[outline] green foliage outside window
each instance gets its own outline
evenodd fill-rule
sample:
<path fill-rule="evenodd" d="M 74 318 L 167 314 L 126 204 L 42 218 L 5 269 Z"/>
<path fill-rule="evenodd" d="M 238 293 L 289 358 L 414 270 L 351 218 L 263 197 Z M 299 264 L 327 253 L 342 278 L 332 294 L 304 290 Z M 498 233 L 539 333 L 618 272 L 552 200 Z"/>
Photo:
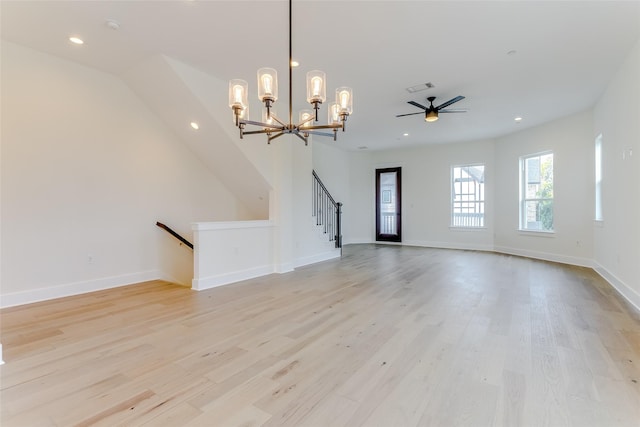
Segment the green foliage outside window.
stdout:
<path fill-rule="evenodd" d="M 521 196 L 521 227 L 526 230 L 539 231 L 553 231 L 554 227 L 553 200 L 554 196 L 553 191 L 553 153 L 539 154 L 521 158 L 523 186 Z"/>
<path fill-rule="evenodd" d="M 542 159 L 544 159 L 541 164 L 541 184 L 537 194 L 537 198 L 542 199 L 549 199 L 540 202 L 538 206 L 539 212 L 539 217 L 543 230 L 549 231 L 553 230 L 553 155 L 543 156 Z"/>

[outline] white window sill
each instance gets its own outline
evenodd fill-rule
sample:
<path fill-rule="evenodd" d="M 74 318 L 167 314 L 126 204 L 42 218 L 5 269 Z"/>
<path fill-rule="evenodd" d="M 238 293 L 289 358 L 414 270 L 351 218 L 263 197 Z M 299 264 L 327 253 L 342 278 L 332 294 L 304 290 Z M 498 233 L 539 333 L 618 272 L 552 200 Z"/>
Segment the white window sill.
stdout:
<path fill-rule="evenodd" d="M 525 236 L 542 237 L 555 237 L 555 231 L 532 230 L 519 229 L 518 228 L 518 233 L 521 235 Z"/>
<path fill-rule="evenodd" d="M 486 227 L 471 227 L 453 226 L 449 226 L 450 231 L 471 232 L 483 231 L 489 229 Z"/>

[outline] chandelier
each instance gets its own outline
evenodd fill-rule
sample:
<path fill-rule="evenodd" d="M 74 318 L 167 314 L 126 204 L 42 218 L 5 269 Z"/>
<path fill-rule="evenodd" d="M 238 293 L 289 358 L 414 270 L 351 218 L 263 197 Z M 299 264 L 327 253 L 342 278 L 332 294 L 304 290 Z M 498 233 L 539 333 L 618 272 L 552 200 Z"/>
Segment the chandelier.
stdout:
<path fill-rule="evenodd" d="M 288 123 L 284 122 L 276 116 L 273 107 L 278 98 L 277 70 L 270 68 L 262 68 L 257 71 L 258 97 L 264 105 L 262 113 L 262 121 L 253 121 L 249 119 L 248 84 L 245 80 L 237 79 L 229 80 L 229 105 L 233 112 L 235 125 L 239 128 L 241 140 L 244 135 L 257 134 L 266 134 L 268 143 L 284 134 L 292 134 L 303 140 L 307 146 L 309 135 L 318 135 L 332 137 L 336 141 L 338 129 L 345 130 L 345 123 L 348 117 L 352 112 L 352 89 L 347 87 L 338 87 L 335 92 L 335 102 L 330 103 L 328 107 L 328 124 L 318 124 L 318 112 L 322 103 L 326 101 L 326 77 L 324 72 L 316 70 L 308 72 L 306 76 L 307 94 L 307 101 L 314 109 L 300 111 L 297 124 L 293 122 L 292 96 L 292 70 L 294 65 L 292 57 L 292 0 L 289 0 L 289 112 Z M 245 130 L 247 125 L 256 126 L 259 130 Z M 333 130 L 328 132 L 323 130 Z"/>

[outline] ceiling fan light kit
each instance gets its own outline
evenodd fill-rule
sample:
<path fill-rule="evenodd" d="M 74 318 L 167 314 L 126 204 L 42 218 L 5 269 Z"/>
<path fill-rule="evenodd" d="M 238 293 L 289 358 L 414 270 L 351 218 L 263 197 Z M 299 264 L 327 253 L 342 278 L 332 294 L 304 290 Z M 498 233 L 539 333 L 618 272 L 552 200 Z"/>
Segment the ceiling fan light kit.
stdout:
<path fill-rule="evenodd" d="M 433 110 L 427 110 L 425 116 L 425 121 L 429 122 L 433 122 L 438 120 L 438 115 L 437 111 Z"/>
<path fill-rule="evenodd" d="M 234 79 L 229 81 L 229 105 L 233 112 L 234 123 L 239 128 L 241 140 L 244 135 L 255 134 L 267 134 L 267 143 L 285 134 L 293 134 L 308 144 L 308 137 L 312 135 L 329 136 L 336 140 L 338 129 L 345 130 L 345 123 L 348 117 L 353 111 L 353 93 L 350 87 L 338 87 L 335 92 L 335 102 L 330 103 L 328 107 L 328 123 L 324 125 L 317 125 L 319 108 L 326 100 L 326 76 L 324 72 L 316 70 L 310 71 L 306 74 L 307 96 L 307 102 L 312 106 L 314 110 L 304 110 L 299 113 L 299 120 L 297 124 L 293 123 L 292 94 L 292 68 L 294 64 L 292 57 L 292 0 L 289 1 L 289 119 L 287 124 L 276 116 L 273 107 L 278 98 L 277 70 L 270 68 L 260 68 L 257 73 L 258 91 L 258 97 L 264 105 L 261 122 L 249 120 L 248 83 L 240 79 Z M 246 125 L 259 126 L 260 130 L 245 131 Z M 330 132 L 319 131 L 320 129 L 334 131 Z"/>

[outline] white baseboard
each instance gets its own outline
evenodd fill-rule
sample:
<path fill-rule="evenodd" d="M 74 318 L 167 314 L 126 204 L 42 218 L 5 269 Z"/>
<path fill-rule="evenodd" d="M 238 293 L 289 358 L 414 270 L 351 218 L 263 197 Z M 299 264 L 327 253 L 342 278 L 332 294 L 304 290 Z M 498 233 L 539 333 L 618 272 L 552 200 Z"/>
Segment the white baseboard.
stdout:
<path fill-rule="evenodd" d="M 292 262 L 283 262 L 285 263 L 276 264 L 274 268 L 274 272 L 281 274 L 289 272 L 294 271 L 294 263 Z"/>
<path fill-rule="evenodd" d="M 167 274 L 163 272 L 159 278 L 161 280 L 174 284 L 182 286 L 190 287 L 190 284 L 186 283 L 185 283 L 169 274 Z"/>
<path fill-rule="evenodd" d="M 627 300 L 631 304 L 640 312 L 640 294 L 613 274 L 593 260 L 585 258 L 519 249 L 501 246 L 456 244 L 439 242 L 407 241 L 402 243 L 402 245 L 410 246 L 429 247 L 445 249 L 480 250 L 507 254 L 578 266 L 591 268 L 603 278 Z M 370 243 L 376 243 L 374 242 L 352 242 L 349 244 Z"/>
<path fill-rule="evenodd" d="M 340 257 L 340 248 L 334 250 L 298 259 L 293 262 L 288 262 L 275 265 L 267 265 L 229 273 L 197 279 L 193 279 L 192 284 L 192 289 L 200 291 L 230 284 L 274 273 L 282 274 L 293 271 L 295 268 Z"/>
<path fill-rule="evenodd" d="M 630 303 L 640 312 L 640 294 L 609 271 L 598 263 L 592 268 L 613 287 Z"/>
<path fill-rule="evenodd" d="M 450 242 L 424 241 L 404 241 L 399 243 L 387 242 L 355 242 L 351 241 L 347 244 L 387 244 L 408 246 L 425 247 L 443 249 L 466 250 L 473 250 L 495 252 L 508 254 L 549 261 L 573 265 L 593 268 L 594 263 L 591 259 L 555 254 L 525 250 L 521 249 L 490 245 L 491 244 L 474 244 Z"/>
<path fill-rule="evenodd" d="M 347 239 L 343 238 L 343 247 L 344 245 L 355 244 L 367 244 L 376 243 L 373 241 L 369 238 L 353 238 Z"/>
<path fill-rule="evenodd" d="M 296 268 L 320 262 L 326 261 L 332 259 L 340 258 L 341 252 L 342 251 L 338 248 L 322 253 L 310 256 L 299 258 L 294 261 L 294 267 Z"/>
<path fill-rule="evenodd" d="M 442 242 L 420 241 L 406 241 L 401 244 L 408 246 L 424 247 L 444 249 L 466 250 L 489 251 L 493 251 L 494 249 L 492 245 L 476 244 L 461 243 L 451 242 Z"/>
<path fill-rule="evenodd" d="M 586 258 L 532 251 L 507 247 L 487 245 L 478 245 L 456 244 L 439 242 L 405 241 L 401 245 L 450 249 L 477 250 L 495 252 L 560 263 L 591 268 L 603 278 L 627 300 L 631 304 L 640 312 L 640 294 L 613 274 L 593 260 Z M 350 244 L 369 243 L 377 243 L 375 242 L 350 242 Z"/>
<path fill-rule="evenodd" d="M 273 265 L 266 265 L 264 266 L 251 268 L 245 270 L 228 273 L 197 279 L 193 279 L 192 284 L 192 289 L 200 291 L 217 287 L 270 274 L 276 272 Z"/>
<path fill-rule="evenodd" d="M 56 286 L 0 295 L 0 308 L 4 308 L 70 296 L 108 289 L 151 280 L 158 280 L 161 276 L 160 272 L 153 270 L 148 271 L 108 277 L 79 282 Z"/>
<path fill-rule="evenodd" d="M 0 342 L 0 365 L 4 364 L 3 358 L 2 355 L 2 345 Z"/>
<path fill-rule="evenodd" d="M 157 271 L 148 271 L 109 277 L 51 287 L 0 295 L 0 308 L 4 308 L 75 295 L 113 288 L 153 280 L 165 280 L 177 282 Z M 455 244 L 439 242 L 409 241 L 403 245 L 452 249 L 491 251 L 537 259 L 592 268 L 601 276 L 635 307 L 640 311 L 640 294 L 605 268 L 590 259 L 504 247 L 491 247 L 484 245 L 477 245 Z M 295 267 L 299 267 L 340 257 L 340 250 L 336 249 L 323 253 L 298 259 L 293 263 L 285 263 L 274 266 L 269 265 L 236 272 L 222 274 L 192 281 L 192 289 L 197 290 L 203 290 L 270 274 L 275 272 L 282 273 L 293 271 Z M 348 244 L 375 243 L 370 241 L 357 242 L 352 241 Z M 0 364 L 2 364 L 2 348 L 0 343 Z"/>
<path fill-rule="evenodd" d="M 542 260 L 578 266 L 593 268 L 594 264 L 593 260 L 585 258 L 550 253 L 533 251 L 507 247 L 495 246 L 492 251 L 496 252 Z"/>

